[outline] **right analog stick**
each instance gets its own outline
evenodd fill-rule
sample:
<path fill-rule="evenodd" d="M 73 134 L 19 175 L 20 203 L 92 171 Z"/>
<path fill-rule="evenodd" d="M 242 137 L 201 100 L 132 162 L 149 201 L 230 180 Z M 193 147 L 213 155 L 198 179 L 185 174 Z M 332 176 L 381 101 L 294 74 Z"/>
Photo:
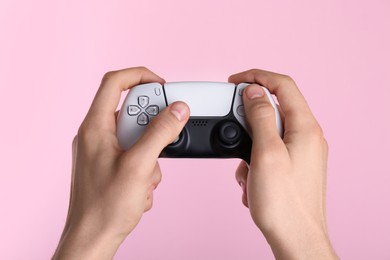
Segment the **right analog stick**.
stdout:
<path fill-rule="evenodd" d="M 240 128 L 236 123 L 232 122 L 226 122 L 222 124 L 219 129 L 219 135 L 220 139 L 224 144 L 228 145 L 232 145 L 236 143 L 240 140 L 241 136 L 241 132 Z"/>

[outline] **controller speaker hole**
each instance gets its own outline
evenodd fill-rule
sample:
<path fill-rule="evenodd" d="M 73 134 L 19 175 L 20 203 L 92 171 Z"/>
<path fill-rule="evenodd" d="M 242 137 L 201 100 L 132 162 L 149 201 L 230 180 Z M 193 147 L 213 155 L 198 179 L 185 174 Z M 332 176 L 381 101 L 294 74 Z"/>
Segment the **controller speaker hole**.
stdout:
<path fill-rule="evenodd" d="M 206 120 L 193 120 L 192 123 L 192 125 L 198 127 L 199 125 L 199 127 L 203 126 L 207 126 L 208 121 Z"/>

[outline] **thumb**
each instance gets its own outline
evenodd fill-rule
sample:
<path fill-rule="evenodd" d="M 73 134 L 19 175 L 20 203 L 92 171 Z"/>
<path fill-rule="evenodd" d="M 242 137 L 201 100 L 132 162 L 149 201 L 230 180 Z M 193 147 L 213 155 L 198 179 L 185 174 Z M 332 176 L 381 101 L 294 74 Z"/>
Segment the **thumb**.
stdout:
<path fill-rule="evenodd" d="M 256 84 L 251 84 L 245 88 L 243 99 L 245 110 L 246 115 L 246 119 L 252 131 L 252 139 L 253 143 L 252 156 L 258 152 L 269 150 L 270 146 L 281 145 L 282 143 L 281 139 L 278 133 L 276 124 L 274 107 L 271 104 L 264 89 L 260 85 Z"/>
<path fill-rule="evenodd" d="M 132 148 L 132 152 L 133 152 L 141 157 L 151 159 L 157 159 L 162 151 L 166 146 L 174 141 L 179 135 L 189 118 L 190 110 L 186 103 L 178 101 L 171 104 L 159 113 L 150 123 L 141 137 Z"/>

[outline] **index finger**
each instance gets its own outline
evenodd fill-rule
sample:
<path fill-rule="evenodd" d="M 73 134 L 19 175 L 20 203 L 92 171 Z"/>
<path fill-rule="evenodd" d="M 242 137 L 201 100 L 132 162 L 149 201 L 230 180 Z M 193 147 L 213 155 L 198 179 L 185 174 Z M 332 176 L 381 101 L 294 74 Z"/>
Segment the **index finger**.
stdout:
<path fill-rule="evenodd" d="M 264 86 L 273 94 L 275 94 L 279 102 L 281 109 L 285 115 L 285 133 L 289 132 L 302 133 L 309 129 L 318 125 L 318 124 L 311 111 L 306 101 L 293 80 L 288 76 L 258 69 L 254 69 L 235 74 L 229 77 L 229 82 L 237 84 L 245 82 L 250 83 L 257 83 Z"/>
<path fill-rule="evenodd" d="M 90 119 L 97 120 L 104 123 L 106 119 L 112 119 L 115 121 L 114 115 L 120 99 L 121 93 L 123 91 L 140 84 L 152 82 L 158 82 L 162 84 L 166 81 L 145 67 L 135 67 L 106 73 L 103 78 L 100 86 L 96 94 L 89 111 L 86 119 Z"/>

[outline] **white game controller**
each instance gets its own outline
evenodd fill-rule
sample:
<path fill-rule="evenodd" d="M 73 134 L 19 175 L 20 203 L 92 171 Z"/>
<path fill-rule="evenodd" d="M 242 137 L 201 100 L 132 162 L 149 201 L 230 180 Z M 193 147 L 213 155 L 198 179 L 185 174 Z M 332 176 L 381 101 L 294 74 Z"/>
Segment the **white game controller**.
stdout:
<path fill-rule="evenodd" d="M 151 120 L 161 111 L 170 104 L 176 101 L 184 101 L 190 108 L 190 118 L 179 137 L 162 151 L 159 157 L 180 158 L 240 158 L 249 163 L 250 159 L 252 141 L 245 120 L 245 112 L 242 99 L 242 94 L 245 87 L 250 84 L 242 83 L 237 86 L 233 83 L 211 82 L 172 82 L 163 84 L 155 83 L 142 84 L 131 88 L 123 104 L 118 117 L 117 130 L 117 135 L 121 148 L 128 149 L 139 139 Z M 263 87 L 266 94 L 275 111 L 275 119 L 279 135 L 282 136 L 283 128 L 279 112 L 275 103 L 269 91 Z"/>

